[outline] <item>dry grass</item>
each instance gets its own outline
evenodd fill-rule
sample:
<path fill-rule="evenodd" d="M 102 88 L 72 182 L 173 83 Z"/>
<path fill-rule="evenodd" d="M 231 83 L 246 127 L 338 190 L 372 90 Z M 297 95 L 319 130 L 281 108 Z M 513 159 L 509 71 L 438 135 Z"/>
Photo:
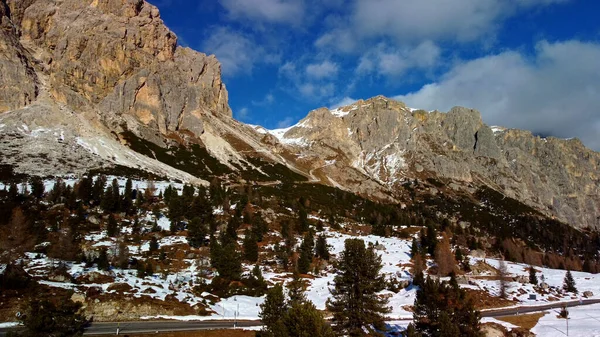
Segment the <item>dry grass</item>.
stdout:
<path fill-rule="evenodd" d="M 546 315 L 546 312 L 541 312 L 543 313 L 523 314 L 525 315 L 509 316 L 502 317 L 496 318 L 499 320 L 510 323 L 525 329 L 529 330 L 536 326 L 540 318 Z"/>
<path fill-rule="evenodd" d="M 232 337 L 255 337 L 255 331 L 236 330 L 230 329 L 226 330 L 213 330 L 197 331 L 175 332 L 163 333 L 155 334 L 157 333 L 147 334 L 128 334 L 123 336 L 136 337 L 156 336 L 159 337 L 225 337 L 223 336 Z"/>
<path fill-rule="evenodd" d="M 480 310 L 487 309 L 500 308 L 515 305 L 515 302 L 497 297 L 498 296 L 492 296 L 488 293 L 484 291 L 480 290 L 466 289 L 466 291 L 471 298 L 473 299 L 476 309 Z"/>

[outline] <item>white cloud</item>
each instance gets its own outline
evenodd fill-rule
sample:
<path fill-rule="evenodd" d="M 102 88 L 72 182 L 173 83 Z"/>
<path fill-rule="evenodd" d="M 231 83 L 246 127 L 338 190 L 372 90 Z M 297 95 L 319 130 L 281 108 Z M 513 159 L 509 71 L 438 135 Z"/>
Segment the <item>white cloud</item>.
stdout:
<path fill-rule="evenodd" d="M 236 112 L 236 118 L 239 120 L 244 120 L 248 118 L 250 113 L 250 110 L 246 107 L 244 107 L 242 108 Z"/>
<path fill-rule="evenodd" d="M 330 106 L 329 109 L 332 110 L 341 107 L 349 105 L 359 100 L 349 97 L 348 96 L 341 98 L 341 99 Z"/>
<path fill-rule="evenodd" d="M 268 106 L 274 103 L 275 99 L 274 95 L 270 93 L 268 93 L 262 100 L 258 101 L 253 100 L 252 103 L 253 105 L 258 106 Z"/>
<path fill-rule="evenodd" d="M 286 128 L 292 125 L 293 125 L 294 121 L 293 118 L 289 117 L 286 117 L 286 118 L 278 122 L 277 123 L 277 128 Z"/>
<path fill-rule="evenodd" d="M 452 106 L 459 105 L 475 108 L 481 111 L 486 123 L 530 130 L 537 133 L 566 138 L 579 137 L 587 146 L 600 151 L 600 140 L 598 136 L 600 129 L 600 80 L 600 44 L 575 41 L 552 43 L 543 41 L 537 44 L 534 57 L 511 51 L 485 57 L 457 65 L 436 82 L 422 87 L 419 91 L 395 97 L 411 106 L 428 110 L 438 109 L 447 112 Z"/>
<path fill-rule="evenodd" d="M 353 0 L 350 6 L 350 14 L 343 20 L 338 20 L 329 30 L 325 32 L 315 41 L 315 45 L 320 48 L 328 48 L 332 47 L 341 52 L 352 52 L 363 48 L 359 41 L 377 40 L 383 38 L 389 38 L 397 43 L 415 45 L 424 40 L 429 40 L 437 42 L 444 41 L 472 42 L 484 38 L 492 37 L 503 22 L 507 19 L 519 13 L 533 8 L 568 2 L 572 0 L 412 0 Z"/>
<path fill-rule="evenodd" d="M 220 0 L 221 5 L 227 10 L 229 16 L 233 19 L 240 19 L 255 20 L 273 23 L 297 23 L 301 22 L 305 14 L 304 1 L 296 0 Z"/>
<path fill-rule="evenodd" d="M 287 62 L 279 68 L 279 76 L 285 83 L 282 88 L 296 96 L 308 99 L 312 101 L 316 101 L 329 98 L 335 94 L 336 86 L 330 77 L 338 73 L 338 66 L 328 61 L 321 63 L 316 63 L 303 66 L 298 66 L 296 62 Z"/>
<path fill-rule="evenodd" d="M 337 75 L 339 69 L 337 64 L 327 60 L 320 63 L 313 63 L 306 66 L 306 73 L 309 77 L 319 79 L 333 77 Z"/>
<path fill-rule="evenodd" d="M 261 57 L 265 54 L 263 50 L 255 44 L 251 37 L 245 35 L 225 27 L 219 27 L 214 29 L 208 39 L 204 41 L 203 48 L 206 52 L 215 54 L 222 65 L 223 74 L 227 76 L 232 76 L 241 73 L 250 74 L 255 64 L 259 62 Z"/>
<path fill-rule="evenodd" d="M 425 41 L 413 48 L 406 48 L 400 49 L 392 48 L 382 43 L 362 56 L 356 69 L 356 73 L 364 75 L 375 71 L 378 75 L 387 76 L 396 76 L 401 75 L 408 70 L 417 68 L 426 69 L 434 66 L 438 63 L 441 53 L 441 49 L 431 41 Z"/>

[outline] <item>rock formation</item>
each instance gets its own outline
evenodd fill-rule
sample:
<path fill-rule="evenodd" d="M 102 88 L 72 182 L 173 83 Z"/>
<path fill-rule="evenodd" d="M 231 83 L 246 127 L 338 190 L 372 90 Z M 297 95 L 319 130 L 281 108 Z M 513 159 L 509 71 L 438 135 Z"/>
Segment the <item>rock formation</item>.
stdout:
<path fill-rule="evenodd" d="M 391 196 L 399 197 L 402 183 L 415 179 L 435 178 L 460 184 L 468 190 L 481 185 L 485 185 L 535 208 L 548 215 L 581 228 L 600 228 L 600 198 L 600 176 L 599 172 L 600 154 L 588 149 L 577 139 L 567 140 L 537 137 L 526 131 L 516 130 L 493 129 L 483 123 L 480 112 L 458 106 L 447 113 L 429 112 L 407 108 L 404 104 L 380 96 L 331 111 L 324 109 L 315 110 L 280 137 L 282 142 L 297 148 L 303 157 L 323 158 L 334 164 L 320 167 L 325 183 L 332 179 L 347 189 L 372 194 L 373 190 L 365 189 L 364 179 L 378 181 L 382 186 L 370 188 L 388 191 Z M 367 177 L 359 180 L 348 170 L 348 166 Z M 304 139 L 305 143 L 289 142 L 290 139 Z"/>
<path fill-rule="evenodd" d="M 403 186 L 412 181 L 435 181 L 459 192 L 473 193 L 479 186 L 487 186 L 574 226 L 600 228 L 599 154 L 585 148 L 580 141 L 537 137 L 526 131 L 492 128 L 484 124 L 479 111 L 458 107 L 446 113 L 410 109 L 402 103 L 380 96 L 333 110 L 323 108 L 310 112 L 306 118 L 288 130 L 267 131 L 263 128 L 247 126 L 233 119 L 228 104 L 228 93 L 221 79 L 220 65 L 216 58 L 177 45 L 177 38 L 162 22 L 157 8 L 142 0 L 0 0 L 0 159 L 21 173 L 38 174 L 80 173 L 109 163 L 130 166 L 187 181 L 195 179 L 190 171 L 182 172 L 189 165 L 206 166 L 199 160 L 172 167 L 160 162 L 154 151 L 147 151 L 147 158 L 124 147 L 129 142 L 123 134 L 130 132 L 170 153 L 183 147 L 198 144 L 231 171 L 253 170 L 265 180 L 280 180 L 256 166 L 258 158 L 272 164 L 286 165 L 295 174 L 305 175 L 311 180 L 376 198 L 404 202 L 410 198 Z M 432 194 L 438 189 L 431 185 Z"/>

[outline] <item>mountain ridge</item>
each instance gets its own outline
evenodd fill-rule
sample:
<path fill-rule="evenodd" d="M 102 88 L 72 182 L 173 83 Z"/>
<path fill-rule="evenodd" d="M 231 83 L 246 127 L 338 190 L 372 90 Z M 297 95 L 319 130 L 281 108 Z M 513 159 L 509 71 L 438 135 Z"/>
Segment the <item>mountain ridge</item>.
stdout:
<path fill-rule="evenodd" d="M 204 184 L 214 178 L 232 181 L 306 181 L 328 185 L 387 202 L 400 203 L 417 203 L 409 186 L 412 181 L 426 182 L 424 195 L 432 199 L 442 191 L 449 194 L 474 193 L 481 187 L 490 188 L 532 207 L 546 215 L 580 228 L 600 228 L 600 178 L 598 174 L 600 154 L 588 149 L 579 141 L 536 137 L 529 131 L 493 128 L 484 123 L 479 111 L 458 106 L 446 113 L 409 108 L 404 103 L 378 96 L 335 109 L 321 108 L 312 111 L 297 124 L 286 129 L 268 130 L 236 121 L 232 116 L 226 87 L 221 78 L 221 66 L 214 55 L 207 55 L 177 45 L 177 38 L 163 23 L 157 8 L 142 0 L 97 0 L 83 1 L 1 0 L 0 7 L 2 29 L 0 36 L 1 69 L 0 115 L 3 161 L 19 172 L 34 174 L 83 174 L 91 169 L 115 165 L 125 165 L 175 179 Z"/>

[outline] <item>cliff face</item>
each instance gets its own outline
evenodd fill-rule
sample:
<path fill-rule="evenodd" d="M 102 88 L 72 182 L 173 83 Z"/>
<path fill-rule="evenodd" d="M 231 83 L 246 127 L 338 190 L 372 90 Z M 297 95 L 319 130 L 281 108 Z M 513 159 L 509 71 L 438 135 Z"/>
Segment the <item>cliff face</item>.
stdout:
<path fill-rule="evenodd" d="M 491 128 L 483 123 L 479 111 L 457 107 L 446 113 L 410 109 L 402 103 L 381 96 L 334 110 L 320 109 L 314 111 L 282 136 L 282 142 L 298 149 L 302 156 L 314 158 L 316 170 L 320 170 L 323 183 L 332 180 L 349 189 L 371 194 L 378 190 L 400 198 L 401 184 L 412 179 L 437 178 L 468 191 L 482 185 L 486 185 L 539 210 L 549 216 L 554 217 L 578 227 L 600 228 L 600 176 L 599 172 L 600 154 L 585 148 L 580 141 L 537 137 L 526 131 Z M 379 186 L 365 187 L 347 168 L 352 168 L 366 178 L 380 182 Z M 289 142 L 294 139 L 303 139 L 305 142 Z M 324 158 L 327 163 L 319 162 L 319 158 Z"/>
<path fill-rule="evenodd" d="M 2 21 L 14 28 L 9 37 L 2 37 L 3 44 L 12 43 L 7 49 L 14 54 L 23 49 L 30 50 L 30 56 L 22 67 L 14 67 L 19 71 L 9 79 L 17 83 L 27 76 L 28 62 L 36 62 L 36 70 L 47 76 L 46 87 L 54 100 L 74 110 L 98 110 L 109 127 L 116 128 L 124 122 L 118 116 L 126 115 L 145 126 L 166 135 L 170 132 L 186 129 L 198 135 L 203 131 L 203 115 L 214 114 L 231 117 L 227 92 L 220 75 L 220 65 L 214 56 L 210 56 L 177 46 L 177 37 L 163 24 L 157 8 L 141 0 L 68 0 L 64 1 L 42 0 L 4 0 L 8 3 Z M 10 110 L 28 103 L 35 97 L 35 89 L 19 88 L 22 92 L 1 111 Z M 3 64 L 7 69 L 21 58 L 9 54 L 6 58 L 12 61 Z"/>

